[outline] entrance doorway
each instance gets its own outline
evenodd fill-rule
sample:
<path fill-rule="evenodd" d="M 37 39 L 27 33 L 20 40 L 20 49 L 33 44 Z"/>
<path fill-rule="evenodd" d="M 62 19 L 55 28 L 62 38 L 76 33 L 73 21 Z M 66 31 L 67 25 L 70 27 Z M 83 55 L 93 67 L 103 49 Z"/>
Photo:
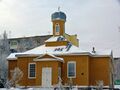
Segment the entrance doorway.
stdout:
<path fill-rule="evenodd" d="M 52 68 L 48 67 L 43 67 L 42 70 L 42 86 L 45 87 L 49 87 L 53 84 L 51 84 L 52 80 Z"/>

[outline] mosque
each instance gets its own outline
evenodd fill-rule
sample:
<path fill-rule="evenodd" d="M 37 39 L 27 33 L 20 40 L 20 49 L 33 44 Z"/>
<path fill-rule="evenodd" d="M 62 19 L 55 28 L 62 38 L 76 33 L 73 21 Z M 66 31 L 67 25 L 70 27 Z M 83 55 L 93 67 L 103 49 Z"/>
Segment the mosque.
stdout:
<path fill-rule="evenodd" d="M 113 61 L 112 52 L 110 51 L 98 51 L 94 48 L 90 51 L 82 50 L 79 44 L 79 40 L 77 39 L 77 35 L 70 35 L 65 33 L 66 14 L 65 13 L 61 11 L 56 11 L 58 12 L 54 12 L 51 16 L 51 20 L 53 25 L 53 35 L 49 39 L 45 41 L 45 44 L 32 49 L 24 52 L 22 53 L 12 53 L 7 57 L 8 63 L 8 78 L 10 79 L 12 78 L 11 73 L 17 66 L 23 73 L 23 76 L 17 85 L 21 86 L 32 87 L 36 86 L 43 87 L 47 87 L 54 86 L 58 84 L 60 79 L 63 86 L 66 86 L 70 84 L 70 83 L 74 86 L 83 86 L 87 87 L 92 86 L 96 86 L 98 81 L 103 81 L 103 85 L 109 87 L 113 86 Z"/>

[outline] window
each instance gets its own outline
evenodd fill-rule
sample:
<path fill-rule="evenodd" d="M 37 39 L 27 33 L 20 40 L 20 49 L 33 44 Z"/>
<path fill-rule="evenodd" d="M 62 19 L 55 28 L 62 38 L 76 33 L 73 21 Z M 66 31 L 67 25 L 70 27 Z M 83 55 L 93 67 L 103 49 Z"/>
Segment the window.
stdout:
<path fill-rule="evenodd" d="M 15 41 L 11 41 L 10 43 L 12 47 L 12 45 L 17 45 L 18 43 L 18 42 L 14 40 Z"/>
<path fill-rule="evenodd" d="M 56 24 L 55 29 L 56 35 L 59 35 L 60 29 L 59 24 Z"/>
<path fill-rule="evenodd" d="M 28 69 L 29 78 L 35 78 L 36 74 L 35 76 L 36 73 L 35 68 L 36 68 L 36 64 L 34 63 L 29 63 L 29 71 Z"/>
<path fill-rule="evenodd" d="M 10 42 L 10 49 L 17 49 L 18 47 L 18 41 L 14 40 L 13 40 L 11 41 Z"/>
<path fill-rule="evenodd" d="M 74 61 L 70 61 L 69 63 L 68 61 L 67 68 L 67 74 L 68 78 L 75 78 L 76 76 L 76 62 Z"/>
<path fill-rule="evenodd" d="M 58 76 L 61 77 L 61 67 L 58 67 Z"/>

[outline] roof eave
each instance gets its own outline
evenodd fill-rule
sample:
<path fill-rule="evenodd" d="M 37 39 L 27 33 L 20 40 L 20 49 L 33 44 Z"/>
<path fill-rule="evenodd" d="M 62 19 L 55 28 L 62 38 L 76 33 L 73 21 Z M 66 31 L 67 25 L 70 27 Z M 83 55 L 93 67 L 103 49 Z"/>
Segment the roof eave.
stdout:
<path fill-rule="evenodd" d="M 44 59 L 35 59 L 32 61 L 38 61 L 42 62 L 47 61 L 55 61 L 64 62 L 63 58 L 62 60 L 50 58 L 46 58 Z"/>
<path fill-rule="evenodd" d="M 18 57 L 35 57 L 41 55 L 39 54 L 19 54 L 14 56 Z"/>
<path fill-rule="evenodd" d="M 17 60 L 17 58 L 7 58 L 8 62 L 10 60 Z"/>

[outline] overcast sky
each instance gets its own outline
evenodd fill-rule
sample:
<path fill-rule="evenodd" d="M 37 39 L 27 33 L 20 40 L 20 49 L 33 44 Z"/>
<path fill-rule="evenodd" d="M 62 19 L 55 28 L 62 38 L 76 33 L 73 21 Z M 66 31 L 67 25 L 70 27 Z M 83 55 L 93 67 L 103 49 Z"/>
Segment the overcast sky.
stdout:
<path fill-rule="evenodd" d="M 9 33 L 9 37 L 17 37 L 30 36 L 41 35 L 45 35 L 49 34 L 49 32 L 52 34 L 51 14 L 57 11 L 58 6 L 62 7 L 61 8 L 61 11 L 65 12 L 67 16 L 66 29 L 66 33 L 71 34 L 77 34 L 80 41 L 80 47 L 84 49 L 87 49 L 92 50 L 93 45 L 97 49 L 95 50 L 100 49 L 102 50 L 107 49 L 112 49 L 115 57 L 120 57 L 120 0 L 0 0 L 0 35 L 5 30 Z"/>

